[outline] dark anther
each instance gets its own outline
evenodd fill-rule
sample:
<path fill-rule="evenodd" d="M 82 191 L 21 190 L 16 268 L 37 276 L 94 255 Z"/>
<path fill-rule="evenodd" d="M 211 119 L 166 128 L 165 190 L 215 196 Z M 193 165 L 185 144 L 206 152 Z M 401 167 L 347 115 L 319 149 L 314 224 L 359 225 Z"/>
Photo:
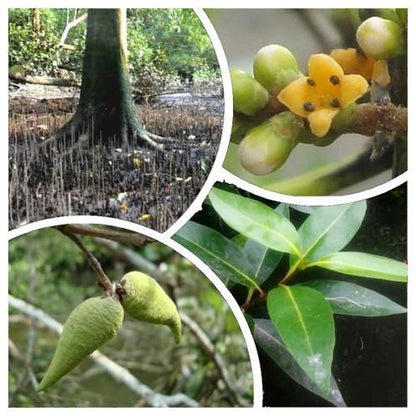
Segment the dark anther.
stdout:
<path fill-rule="evenodd" d="M 304 102 L 303 108 L 307 111 L 311 112 L 315 110 L 315 109 L 314 105 L 310 102 L 306 102 L 305 104 Z"/>
<path fill-rule="evenodd" d="M 335 108 L 339 108 L 341 106 L 339 100 L 335 98 L 335 100 L 334 98 L 331 102 L 331 106 Z"/>
<path fill-rule="evenodd" d="M 308 85 L 313 86 L 317 85 L 316 84 L 315 81 L 310 78 L 307 78 L 307 81 Z"/>
<path fill-rule="evenodd" d="M 335 75 L 332 75 L 330 78 L 330 82 L 334 85 L 336 85 L 340 83 L 339 77 Z"/>

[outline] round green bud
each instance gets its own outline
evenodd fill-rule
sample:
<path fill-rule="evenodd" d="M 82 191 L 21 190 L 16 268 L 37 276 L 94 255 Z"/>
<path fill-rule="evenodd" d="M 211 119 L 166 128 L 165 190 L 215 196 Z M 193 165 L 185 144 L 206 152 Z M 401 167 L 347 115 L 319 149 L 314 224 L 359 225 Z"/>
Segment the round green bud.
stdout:
<path fill-rule="evenodd" d="M 88 299 L 83 302 L 72 311 L 65 323 L 55 353 L 46 373 L 37 389 L 39 392 L 47 389 L 81 362 L 83 358 L 89 355 L 106 342 L 115 336 L 121 326 L 124 315 L 123 309 L 118 299 L 110 296 L 104 297 L 95 297 Z"/>
<path fill-rule="evenodd" d="M 341 109 L 338 113 L 333 119 L 331 125 L 331 130 L 338 130 L 343 129 L 350 126 L 356 119 L 357 107 L 356 103 L 353 103 L 348 106 Z"/>
<path fill-rule="evenodd" d="M 239 150 L 240 162 L 246 170 L 255 175 L 266 175 L 278 169 L 285 163 L 291 152 L 298 142 L 297 138 L 301 130 L 299 122 L 295 115 L 289 112 L 283 112 L 271 118 L 264 123 L 250 130 L 241 143 Z"/>
<path fill-rule="evenodd" d="M 233 110 L 248 116 L 253 116 L 262 109 L 263 109 L 269 100 L 269 95 L 266 89 L 252 77 L 252 76 L 241 70 L 234 70 L 230 72 L 232 84 L 233 94 Z"/>
<path fill-rule="evenodd" d="M 275 44 L 271 44 L 260 49 L 254 57 L 253 66 L 253 71 L 255 79 L 272 94 L 276 95 L 285 87 L 301 75 L 297 62 L 293 54 L 285 47 Z"/>
<path fill-rule="evenodd" d="M 243 139 L 245 136 L 248 130 L 252 128 L 258 124 L 257 122 L 252 120 L 240 117 L 239 117 L 235 114 L 234 113 L 233 118 L 233 119 L 231 135 L 230 141 L 236 144 L 240 144 Z"/>
<path fill-rule="evenodd" d="M 356 35 L 357 42 L 366 55 L 372 56 L 376 59 L 387 59 L 395 57 L 405 53 L 404 39 L 402 30 L 398 24 L 390 20 L 375 16 L 364 21 L 357 30 Z"/>
<path fill-rule="evenodd" d="M 129 272 L 121 278 L 120 285 L 124 290 L 121 296 L 121 303 L 126 313 L 131 317 L 140 321 L 156 324 L 167 325 L 171 330 L 174 336 L 175 342 L 178 344 L 181 338 L 181 322 L 178 310 L 175 304 L 157 282 L 156 280 L 145 274 L 140 272 Z"/>

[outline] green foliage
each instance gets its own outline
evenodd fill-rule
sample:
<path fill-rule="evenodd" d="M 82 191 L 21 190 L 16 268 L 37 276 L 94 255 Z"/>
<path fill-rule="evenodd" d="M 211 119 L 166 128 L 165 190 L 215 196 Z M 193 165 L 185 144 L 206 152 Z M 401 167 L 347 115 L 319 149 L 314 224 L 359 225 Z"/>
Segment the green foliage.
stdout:
<path fill-rule="evenodd" d="M 36 29 L 34 19 L 34 9 L 10 9 L 9 16 L 9 67 L 19 65 L 28 73 L 41 75 L 48 74 L 56 74 L 58 70 L 57 65 L 56 54 L 57 46 L 59 42 L 58 15 L 52 12 L 48 9 L 41 9 L 40 14 L 40 26 Z"/>
<path fill-rule="evenodd" d="M 82 283 L 80 277 L 81 271 L 86 264 L 81 252 L 73 250 L 72 244 L 68 241 L 64 240 L 58 244 L 55 242 L 60 233 L 52 229 L 33 231 L 24 239 L 16 238 L 9 243 L 9 289 L 11 294 L 16 297 L 26 299 L 36 299 L 37 305 L 41 307 L 45 307 L 54 312 L 62 308 L 64 299 L 74 300 L 83 292 L 89 295 L 95 293 L 88 287 L 73 288 L 74 283 Z"/>
<path fill-rule="evenodd" d="M 208 205 L 214 209 L 219 217 L 237 233 L 230 239 L 211 228 L 194 222 L 187 223 L 173 238 L 195 253 L 225 280 L 246 287 L 247 297 L 243 307 L 250 322 L 255 340 L 290 377 L 309 390 L 338 406 L 346 405 L 331 373 L 331 367 L 335 338 L 333 314 L 354 315 L 367 317 L 392 315 L 406 312 L 405 308 L 377 292 L 355 283 L 337 280 L 339 274 L 400 282 L 407 282 L 407 267 L 405 263 L 382 256 L 358 252 L 342 251 L 357 233 L 363 222 L 367 207 L 366 201 L 311 209 L 281 204 L 274 210 L 260 201 L 240 195 L 233 190 L 214 187 L 209 194 Z M 245 271 L 251 279 L 233 279 L 221 266 L 227 258 L 227 270 Z M 298 214 L 307 218 L 297 228 L 289 217 L 290 208 L 296 210 Z M 264 302 L 267 297 L 266 314 L 264 309 L 255 306 Z M 308 279 L 308 271 L 313 268 L 313 280 Z M 325 268 L 331 271 L 331 281 Z M 243 247 L 238 253 L 235 247 Z M 288 261 L 283 261 L 286 252 Z"/>
<path fill-rule="evenodd" d="M 127 9 L 129 63 L 132 78 L 139 88 L 155 84 L 162 86 L 172 78 L 182 75 L 191 79 L 208 79 L 219 76 L 219 68 L 215 52 L 208 36 L 201 22 L 192 9 Z M 60 37 L 68 23 L 87 12 L 87 9 L 38 9 L 40 13 L 40 29 L 35 34 L 33 17 L 35 9 L 9 9 L 9 67 L 18 65 L 22 67 L 26 73 L 40 75 L 59 75 L 61 68 L 70 69 L 77 77 L 81 76 L 83 52 L 85 42 L 86 24 L 85 20 L 69 31 L 65 43 L 75 47 L 74 52 L 58 48 Z"/>

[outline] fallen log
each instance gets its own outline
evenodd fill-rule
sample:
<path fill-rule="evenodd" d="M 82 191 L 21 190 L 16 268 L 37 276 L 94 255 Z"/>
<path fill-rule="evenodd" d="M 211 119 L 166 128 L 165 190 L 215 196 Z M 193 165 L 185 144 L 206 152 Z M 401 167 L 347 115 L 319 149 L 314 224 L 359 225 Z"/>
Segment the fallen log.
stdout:
<path fill-rule="evenodd" d="M 71 87 L 81 87 L 81 82 L 77 80 L 73 79 L 57 78 L 53 77 L 39 76 L 24 75 L 18 72 L 12 73 L 9 72 L 9 79 L 15 81 L 33 84 L 48 85 L 54 86 Z"/>

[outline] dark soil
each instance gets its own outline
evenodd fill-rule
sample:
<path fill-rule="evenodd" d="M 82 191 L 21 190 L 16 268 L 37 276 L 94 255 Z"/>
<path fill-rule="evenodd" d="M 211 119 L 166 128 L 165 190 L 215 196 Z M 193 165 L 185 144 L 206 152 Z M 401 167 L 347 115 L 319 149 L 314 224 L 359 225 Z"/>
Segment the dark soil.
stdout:
<path fill-rule="evenodd" d="M 99 215 L 122 219 L 142 224 L 161 232 L 170 227 L 184 212 L 194 200 L 206 180 L 216 156 L 222 132 L 223 100 L 219 92 L 214 94 L 188 93 L 158 97 L 154 103 L 138 105 L 137 109 L 140 119 L 147 130 L 155 134 L 176 139 L 176 144 L 167 148 L 167 153 L 158 152 L 154 149 L 133 147 L 126 152 L 117 148 L 115 142 L 95 145 L 88 142 L 79 143 L 79 137 L 72 137 L 74 145 L 70 151 L 62 151 L 39 149 L 39 144 L 68 121 L 74 113 L 77 103 L 77 95 L 61 97 L 54 88 L 52 97 L 45 97 L 44 88 L 40 92 L 31 92 L 19 97 L 12 93 L 9 103 L 9 229 L 42 219 L 68 215 Z"/>

